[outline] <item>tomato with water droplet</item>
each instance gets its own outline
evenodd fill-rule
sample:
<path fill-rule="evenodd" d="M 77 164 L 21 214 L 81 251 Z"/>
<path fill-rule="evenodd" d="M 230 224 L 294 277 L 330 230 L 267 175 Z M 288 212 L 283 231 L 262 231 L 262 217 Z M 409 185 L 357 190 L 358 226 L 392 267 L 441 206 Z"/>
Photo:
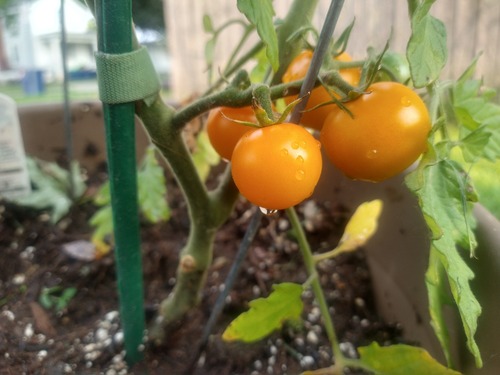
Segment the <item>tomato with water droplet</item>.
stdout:
<path fill-rule="evenodd" d="M 412 164 L 426 149 L 428 135 L 431 129 L 430 117 L 426 106 L 418 94 L 408 87 L 402 84 L 394 82 L 379 82 L 370 86 L 363 95 L 356 99 L 345 103 L 346 111 L 340 109 L 334 110 L 326 119 L 320 135 L 320 140 L 331 162 L 349 177 L 356 179 L 377 182 L 390 178 L 402 172 Z"/>
<path fill-rule="evenodd" d="M 289 123 L 284 123 L 268 126 L 245 133 L 235 147 L 232 157 L 232 177 L 241 194 L 251 202 L 256 205 L 272 211 L 291 207 L 301 202 L 312 194 L 321 174 L 322 167 L 321 144 L 304 127 Z"/>

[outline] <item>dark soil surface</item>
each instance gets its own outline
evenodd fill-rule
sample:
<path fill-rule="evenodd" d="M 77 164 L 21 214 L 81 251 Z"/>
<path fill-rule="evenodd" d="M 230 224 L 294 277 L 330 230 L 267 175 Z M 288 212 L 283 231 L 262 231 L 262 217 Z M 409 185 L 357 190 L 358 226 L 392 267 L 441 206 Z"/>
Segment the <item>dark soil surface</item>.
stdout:
<path fill-rule="evenodd" d="M 200 307 L 189 314 L 178 328 L 169 333 L 167 343 L 160 347 L 145 346 L 145 361 L 127 368 L 123 351 L 123 334 L 120 325 L 113 252 L 97 260 L 84 260 L 73 258 L 61 249 L 64 244 L 77 240 L 90 240 L 91 230 L 87 220 L 97 208 L 88 200 L 74 206 L 71 212 L 55 226 L 49 223 L 47 213 L 25 211 L 8 205 L 0 205 L 0 374 L 206 374 L 298 374 L 307 369 L 315 369 L 331 365 L 332 358 L 318 309 L 310 292 L 303 293 L 305 306 L 302 323 L 286 326 L 263 341 L 253 344 L 226 344 L 219 337 L 228 323 L 247 308 L 250 300 L 268 295 L 274 283 L 286 281 L 304 282 L 307 278 L 298 248 L 290 234 L 290 227 L 285 215 L 281 213 L 264 217 L 261 228 L 248 253 L 238 279 L 206 347 L 195 361 L 192 370 L 187 370 L 196 347 L 252 214 L 255 208 L 240 199 L 233 215 L 217 234 L 213 264 L 210 268 Z M 384 344 L 403 341 L 397 325 L 383 322 L 378 318 L 372 298 L 370 275 L 362 250 L 320 263 L 319 272 L 342 349 L 349 356 L 356 356 L 356 347 L 375 341 Z M 145 296 L 149 316 L 175 284 L 175 271 L 179 252 L 185 242 L 189 227 L 185 204 L 171 180 L 168 199 L 174 214 L 168 222 L 155 225 L 141 225 Z M 297 207 L 313 249 L 325 252 L 337 243 L 350 212 L 338 207 L 307 201 Z M 60 292 L 74 287 L 77 293 L 61 311 L 45 308 L 40 300 L 45 288 L 57 287 Z M 87 196 L 91 197 L 103 175 L 89 185 Z"/>

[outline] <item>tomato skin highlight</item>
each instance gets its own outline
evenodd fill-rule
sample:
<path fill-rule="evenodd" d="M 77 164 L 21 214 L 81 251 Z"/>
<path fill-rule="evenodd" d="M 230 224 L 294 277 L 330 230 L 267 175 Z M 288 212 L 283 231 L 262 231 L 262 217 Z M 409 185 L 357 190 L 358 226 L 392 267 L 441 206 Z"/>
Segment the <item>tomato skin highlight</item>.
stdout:
<path fill-rule="evenodd" d="M 209 139 L 213 147 L 222 158 L 226 160 L 231 160 L 233 151 L 235 146 L 241 137 L 248 131 L 254 128 L 236 122 L 231 120 L 243 121 L 257 123 L 257 119 L 251 106 L 237 108 L 227 107 L 220 107 L 212 109 L 209 113 L 207 120 L 206 127 Z"/>
<path fill-rule="evenodd" d="M 324 121 L 331 111 L 336 105 L 332 104 L 319 107 L 311 111 L 308 111 L 321 103 L 330 102 L 332 98 L 326 89 L 322 86 L 318 86 L 311 91 L 306 106 L 305 110 L 302 114 L 300 122 L 303 125 L 316 130 L 320 130 L 323 125 Z M 304 78 L 306 74 L 312 59 L 313 51 L 309 50 L 304 50 L 293 59 L 283 76 L 283 82 L 286 83 L 296 81 Z M 341 69 L 339 72 L 345 81 L 354 86 L 358 84 L 361 76 L 361 70 L 357 68 Z M 335 58 L 339 61 L 352 61 L 350 55 L 345 52 Z M 285 101 L 289 103 L 296 99 L 297 95 L 292 97 L 286 97 Z"/>
<path fill-rule="evenodd" d="M 242 137 L 234 149 L 232 161 L 232 173 L 233 179 L 241 194 L 254 204 L 268 210 L 277 210 L 289 208 L 301 202 L 312 194 L 321 174 L 322 167 L 321 144 L 306 129 L 299 125 L 288 123 L 282 123 L 265 127 L 248 132 Z"/>
<path fill-rule="evenodd" d="M 333 111 L 327 118 L 320 135 L 321 142 L 331 162 L 335 165 L 349 177 L 354 179 L 377 182 L 390 178 L 402 172 L 412 164 L 426 149 L 428 135 L 431 129 L 431 123 L 428 111 L 422 99 L 411 89 L 399 83 L 393 82 L 379 82 L 372 85 L 367 89 L 367 93 L 352 101 L 345 103 L 346 108 L 350 111 L 352 115 L 340 109 Z"/>

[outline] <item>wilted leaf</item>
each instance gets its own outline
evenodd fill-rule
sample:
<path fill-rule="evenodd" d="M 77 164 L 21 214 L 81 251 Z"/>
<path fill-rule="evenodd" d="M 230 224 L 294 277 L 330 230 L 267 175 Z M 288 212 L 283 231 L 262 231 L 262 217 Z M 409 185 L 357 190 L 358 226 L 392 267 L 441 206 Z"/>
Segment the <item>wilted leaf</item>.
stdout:
<path fill-rule="evenodd" d="M 460 375 L 460 373 L 451 369 L 445 367 L 435 360 L 428 352 L 421 348 L 404 345 L 393 345 L 385 347 L 381 347 L 375 342 L 368 346 L 358 348 L 360 355 L 360 362 L 367 366 L 377 375 Z"/>
<path fill-rule="evenodd" d="M 340 247 L 346 251 L 357 248 L 365 244 L 372 236 L 376 232 L 378 224 L 378 220 L 382 210 L 383 202 L 379 199 L 368 202 L 362 203 L 356 210 L 346 226 L 344 233 L 340 241 L 339 247 Z"/>
<path fill-rule="evenodd" d="M 317 262 L 337 256 L 342 253 L 346 252 L 353 251 L 362 246 L 370 239 L 377 230 L 379 217 L 384 203 L 378 199 L 372 201 L 363 203 L 359 205 L 346 226 L 345 230 L 337 247 L 330 251 L 318 254 L 314 256 L 314 260 Z"/>
<path fill-rule="evenodd" d="M 262 339 L 283 325 L 286 321 L 298 319 L 303 309 L 303 303 L 301 299 L 301 294 L 303 289 L 301 285 L 292 283 L 282 283 L 273 286 L 273 292 L 266 298 L 260 298 L 250 302 L 250 309 L 236 318 L 225 330 L 222 337 L 226 341 L 233 341 L 237 340 L 247 342 L 253 342 Z"/>

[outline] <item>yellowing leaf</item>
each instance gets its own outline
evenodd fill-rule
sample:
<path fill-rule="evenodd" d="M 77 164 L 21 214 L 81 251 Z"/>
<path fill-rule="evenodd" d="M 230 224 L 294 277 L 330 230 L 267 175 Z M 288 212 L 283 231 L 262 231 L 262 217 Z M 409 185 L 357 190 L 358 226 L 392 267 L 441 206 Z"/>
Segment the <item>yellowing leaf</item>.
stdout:
<path fill-rule="evenodd" d="M 372 236 L 375 232 L 378 226 L 378 220 L 384 203 L 379 199 L 361 204 L 357 209 L 346 226 L 344 233 L 340 241 L 340 246 L 344 251 L 353 250 L 365 244 Z"/>
<path fill-rule="evenodd" d="M 237 317 L 225 330 L 222 337 L 225 341 L 233 341 L 237 340 L 247 342 L 254 342 L 260 340 L 282 326 L 285 321 L 298 319 L 303 309 L 303 303 L 301 299 L 301 294 L 303 289 L 302 285 L 291 283 L 282 283 L 273 286 L 273 292 L 266 298 L 260 298 L 250 302 L 250 309 Z"/>
<path fill-rule="evenodd" d="M 352 251 L 365 244 L 373 235 L 376 231 L 378 226 L 378 220 L 382 211 L 383 203 L 381 200 L 377 199 L 369 202 L 362 203 L 356 210 L 346 226 L 344 233 L 337 247 L 329 252 L 318 254 L 314 256 L 315 261 L 318 262 L 325 259 L 332 258 L 344 252 Z"/>
<path fill-rule="evenodd" d="M 368 346 L 358 348 L 361 363 L 372 370 L 375 374 L 382 375 L 460 375 L 460 373 L 442 365 L 433 358 L 428 352 L 421 348 L 405 345 L 393 345 L 385 347 L 381 347 L 375 342 Z"/>

